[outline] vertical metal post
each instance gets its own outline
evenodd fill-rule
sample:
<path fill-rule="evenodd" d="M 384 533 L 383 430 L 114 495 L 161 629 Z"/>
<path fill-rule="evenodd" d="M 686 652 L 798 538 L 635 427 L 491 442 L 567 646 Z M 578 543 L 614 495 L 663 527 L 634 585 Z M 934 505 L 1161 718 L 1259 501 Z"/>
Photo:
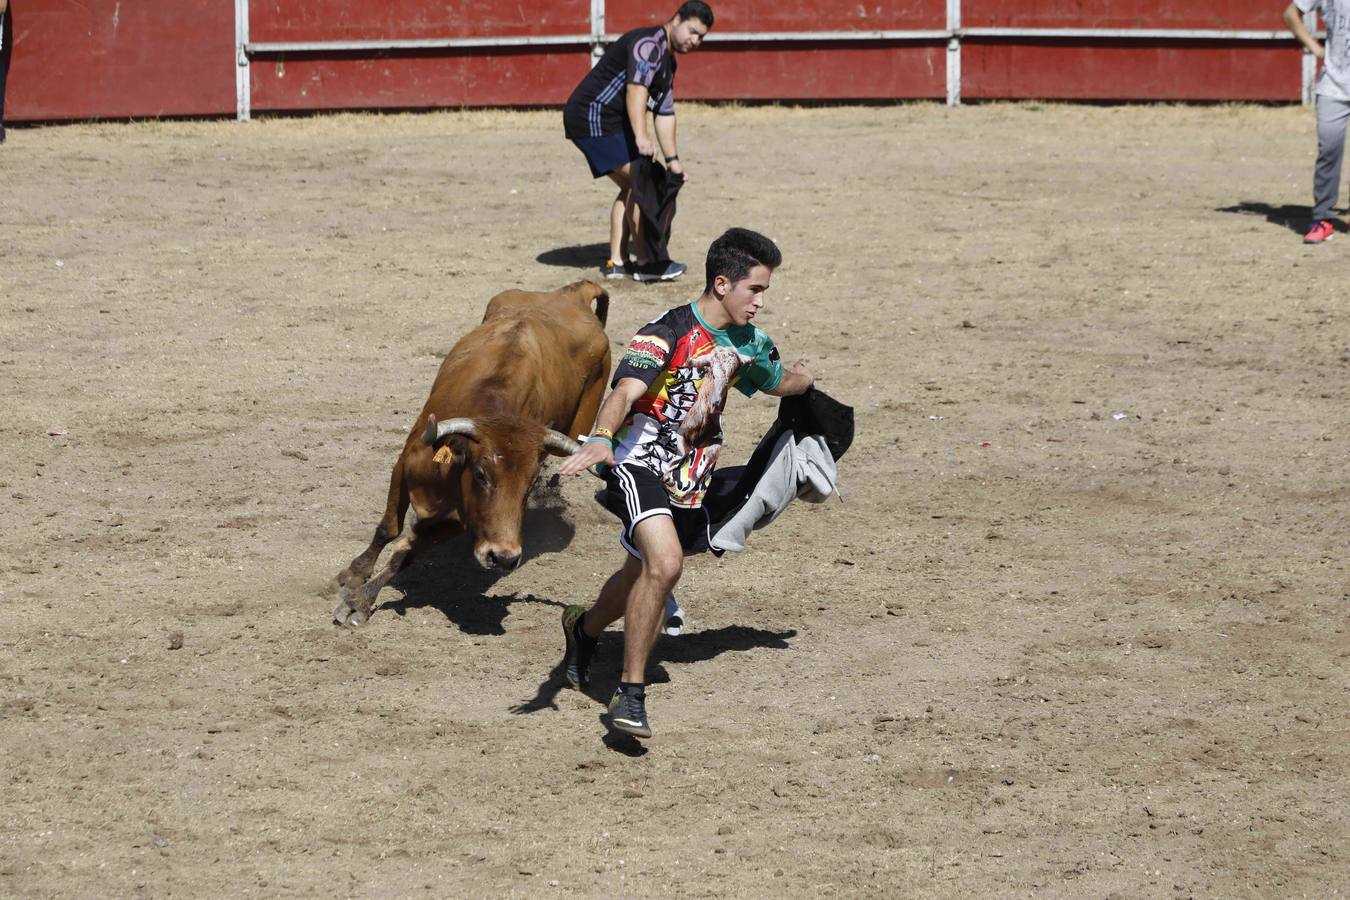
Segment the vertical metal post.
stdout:
<path fill-rule="evenodd" d="M 590 65 L 593 69 L 604 53 L 603 38 L 605 31 L 605 0 L 591 0 L 591 33 L 590 56 Z"/>
<path fill-rule="evenodd" d="M 947 0 L 947 29 L 950 34 L 947 45 L 946 70 L 947 105 L 953 107 L 961 105 L 961 42 L 960 38 L 961 20 L 961 0 Z"/>
<path fill-rule="evenodd" d="M 1306 106 L 1313 104 L 1316 75 L 1316 57 L 1305 49 L 1302 51 L 1301 88 L 1302 103 Z M 1316 34 L 1317 13 L 1313 11 L 1304 14 L 1303 19 L 1306 28 L 1312 33 Z"/>
<path fill-rule="evenodd" d="M 236 64 L 236 90 L 237 120 L 248 122 L 251 118 L 251 81 L 250 62 L 246 47 L 249 40 L 249 0 L 235 0 Z"/>

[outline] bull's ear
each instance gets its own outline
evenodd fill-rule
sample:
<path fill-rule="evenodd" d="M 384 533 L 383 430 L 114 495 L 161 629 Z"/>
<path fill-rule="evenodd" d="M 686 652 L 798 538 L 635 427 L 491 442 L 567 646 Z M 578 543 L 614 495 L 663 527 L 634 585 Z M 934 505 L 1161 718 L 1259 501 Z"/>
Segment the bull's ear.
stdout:
<path fill-rule="evenodd" d="M 452 435 L 437 448 L 433 457 L 434 461 L 444 466 L 461 465 L 467 463 L 469 443 L 466 437 L 461 435 Z"/>

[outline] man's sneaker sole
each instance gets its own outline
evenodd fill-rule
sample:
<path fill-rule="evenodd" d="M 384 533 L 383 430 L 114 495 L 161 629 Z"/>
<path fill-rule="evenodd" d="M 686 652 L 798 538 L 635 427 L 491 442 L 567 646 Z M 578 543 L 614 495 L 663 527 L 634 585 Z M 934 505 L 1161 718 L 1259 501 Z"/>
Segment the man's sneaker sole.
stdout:
<path fill-rule="evenodd" d="M 618 712 L 618 708 L 626 698 L 617 690 L 611 699 L 605 719 L 607 726 L 611 729 L 638 738 L 649 738 L 653 735 L 650 725 L 646 718 L 645 705 L 641 700 L 635 701 L 638 705 L 638 709 Z M 638 711 L 640 718 L 632 714 Z"/>
<path fill-rule="evenodd" d="M 1317 244 L 1324 243 L 1333 239 L 1335 235 L 1335 227 L 1330 220 L 1315 220 L 1304 234 L 1303 239 L 1303 244 Z"/>
<path fill-rule="evenodd" d="M 672 264 L 668 268 L 659 273 L 639 271 L 632 272 L 634 280 L 644 283 L 648 283 L 664 281 L 673 281 L 683 276 L 687 271 L 687 266 L 680 264 Z"/>
<path fill-rule="evenodd" d="M 600 268 L 600 274 L 607 280 L 623 280 L 629 277 L 630 273 L 628 268 L 625 264 L 617 263 L 613 260 L 607 260 Z"/>
<path fill-rule="evenodd" d="M 641 722 L 634 722 L 630 720 L 609 716 L 608 720 L 611 729 L 637 738 L 650 739 L 652 735 L 652 731 L 649 725 Z"/>
<path fill-rule="evenodd" d="M 562 624 L 565 640 L 564 676 L 569 686 L 578 691 L 584 690 L 589 684 L 588 672 L 582 672 L 577 664 L 577 642 L 575 636 L 575 625 L 585 614 L 586 608 L 576 605 L 570 605 L 564 608 L 562 616 Z"/>

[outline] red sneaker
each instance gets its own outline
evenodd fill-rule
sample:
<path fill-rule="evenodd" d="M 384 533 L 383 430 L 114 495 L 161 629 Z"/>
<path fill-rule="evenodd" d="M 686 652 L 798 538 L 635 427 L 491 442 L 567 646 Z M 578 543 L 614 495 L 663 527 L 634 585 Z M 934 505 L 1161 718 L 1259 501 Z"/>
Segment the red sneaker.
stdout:
<path fill-rule="evenodd" d="M 1334 235 L 1333 225 L 1328 220 L 1318 220 L 1313 222 L 1303 238 L 1304 244 L 1319 244 L 1332 239 Z"/>

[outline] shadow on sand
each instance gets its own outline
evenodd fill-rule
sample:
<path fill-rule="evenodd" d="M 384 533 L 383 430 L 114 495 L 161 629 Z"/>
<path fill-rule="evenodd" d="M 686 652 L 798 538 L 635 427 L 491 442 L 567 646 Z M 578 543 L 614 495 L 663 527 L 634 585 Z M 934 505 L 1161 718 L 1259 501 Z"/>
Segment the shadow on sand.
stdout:
<path fill-rule="evenodd" d="M 610 247 L 608 243 L 596 243 L 585 245 L 577 245 L 557 248 L 543 252 L 536 257 L 536 261 L 544 265 L 574 268 L 597 268 L 607 262 Z"/>
<path fill-rule="evenodd" d="M 743 626 L 728 626 L 722 628 L 684 634 L 676 637 L 660 636 L 652 653 L 668 663 L 686 664 L 710 660 L 725 652 L 742 652 L 757 648 L 788 649 L 790 639 L 796 636 L 796 630 L 774 631 Z M 620 675 L 623 650 L 623 638 L 620 632 L 607 631 L 599 640 L 591 670 L 591 681 L 584 694 L 602 707 L 606 706 Z M 565 684 L 561 654 L 562 636 L 559 632 L 559 661 L 538 687 L 535 696 L 512 707 L 510 711 L 518 715 L 534 713 L 547 708 L 557 710 L 556 696 Z M 641 757 L 649 751 L 636 738 L 610 730 L 601 740 L 608 750 L 633 757 Z M 667 683 L 671 679 L 663 664 L 655 663 L 649 669 L 649 684 Z M 606 724 L 603 712 L 599 722 Z"/>
<path fill-rule="evenodd" d="M 513 603 L 534 603 L 562 607 L 562 602 L 530 596 L 490 594 L 491 590 L 505 573 L 481 569 L 473 559 L 471 538 L 461 535 L 426 548 L 409 562 L 408 567 L 395 578 L 390 587 L 403 592 L 402 596 L 377 607 L 377 612 L 390 611 L 401 616 L 415 608 L 435 608 L 464 633 L 478 635 L 500 635 L 505 633 L 503 623 Z M 576 529 L 564 518 L 562 506 L 527 509 L 522 532 L 525 566 L 544 554 L 562 552 L 571 542 Z"/>
<path fill-rule="evenodd" d="M 758 648 L 789 649 L 788 641 L 798 633 L 794 630 L 777 631 L 735 625 L 711 630 L 686 633 L 677 637 L 659 636 L 653 651 L 654 662 L 650 665 L 649 684 L 669 683 L 670 677 L 663 663 L 688 664 L 710 660 L 726 652 L 744 652 Z M 591 669 L 591 681 L 585 694 L 600 705 L 606 705 L 620 677 L 623 652 L 622 632 L 610 630 L 600 636 Z M 561 655 L 563 638 L 559 627 L 559 661 L 540 684 L 535 696 L 512 707 L 511 712 L 518 714 L 530 714 L 546 708 L 557 709 L 556 696 L 565 684 Z M 562 606 L 555 601 L 540 601 Z"/>
<path fill-rule="evenodd" d="M 1276 206 L 1261 202 L 1244 201 L 1232 206 L 1216 208 L 1216 212 L 1244 215 L 1259 215 L 1264 217 L 1269 223 L 1283 227 L 1302 235 L 1311 223 L 1311 208 L 1307 206 L 1286 205 Z M 1349 230 L 1345 224 L 1338 220 L 1331 220 L 1335 230 L 1342 233 Z"/>

